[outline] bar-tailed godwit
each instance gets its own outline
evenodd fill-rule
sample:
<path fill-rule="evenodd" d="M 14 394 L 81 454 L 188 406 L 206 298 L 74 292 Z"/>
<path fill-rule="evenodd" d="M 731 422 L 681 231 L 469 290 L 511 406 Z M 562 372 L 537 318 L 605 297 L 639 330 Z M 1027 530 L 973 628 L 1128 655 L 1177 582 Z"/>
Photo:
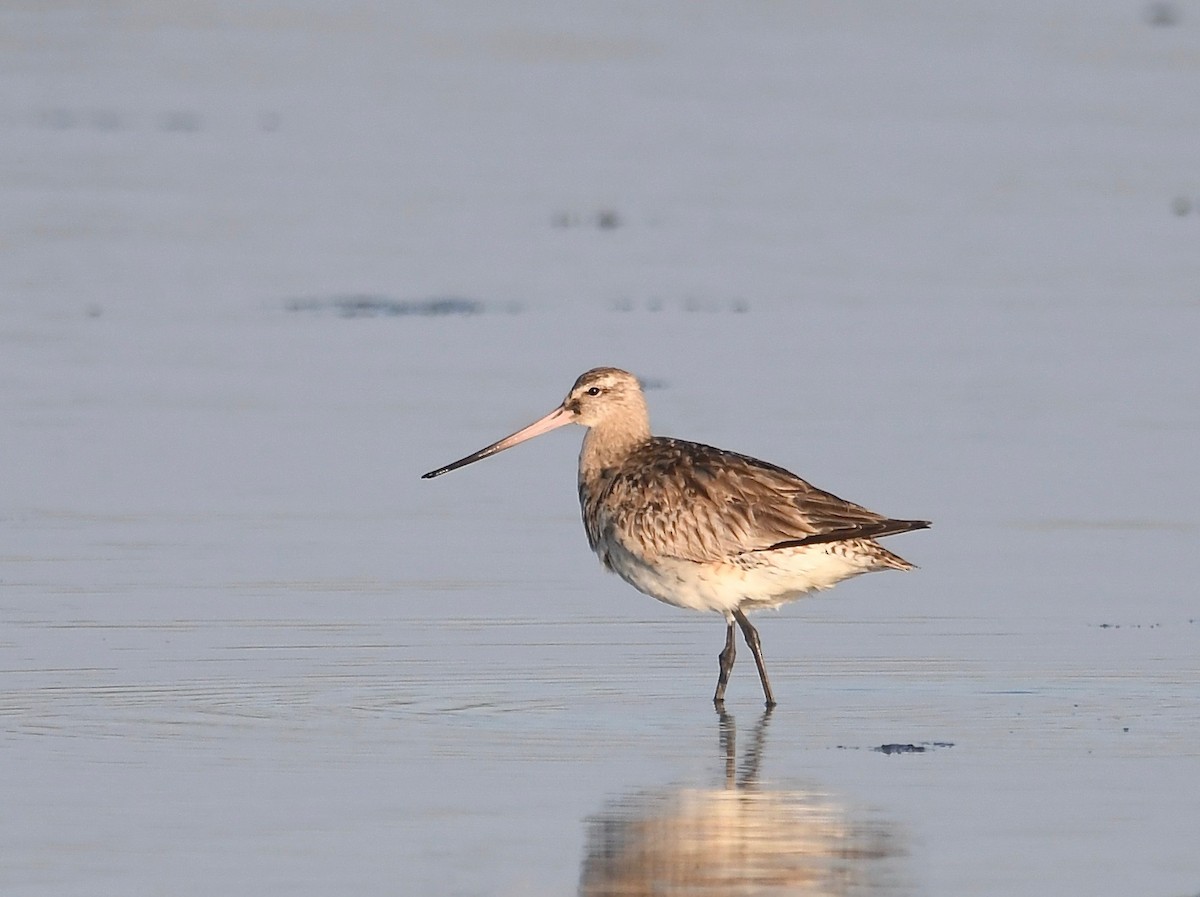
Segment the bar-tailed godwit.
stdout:
<path fill-rule="evenodd" d="M 929 527 L 929 521 L 892 519 L 822 491 L 784 469 L 747 456 L 688 441 L 652 436 L 643 392 L 635 376 L 618 368 L 600 367 L 581 374 L 561 404 L 542 419 L 466 457 L 423 475 L 431 479 L 573 422 L 587 428 L 579 459 L 578 490 L 588 542 L 606 567 L 643 593 L 678 607 L 721 613 L 728 624 L 714 701 L 721 706 L 736 653 L 734 627 L 736 621 L 755 659 L 767 706 L 776 705 L 762 655 L 759 635 L 746 616 L 747 611 L 776 607 L 859 574 L 884 569 L 911 570 L 913 565 L 876 543 L 876 538 Z"/>

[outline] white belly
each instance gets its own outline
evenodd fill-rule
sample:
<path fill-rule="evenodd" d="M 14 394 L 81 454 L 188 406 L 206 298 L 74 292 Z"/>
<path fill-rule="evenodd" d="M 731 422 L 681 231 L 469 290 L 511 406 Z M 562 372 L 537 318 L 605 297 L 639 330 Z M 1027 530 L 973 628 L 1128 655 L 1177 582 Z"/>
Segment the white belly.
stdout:
<path fill-rule="evenodd" d="M 611 542 L 596 547 L 604 564 L 638 590 L 668 604 L 687 609 L 717 612 L 729 617 L 735 608 L 746 610 L 773 608 L 817 590 L 828 588 L 845 579 L 871 570 L 875 566 L 866 558 L 834 549 L 828 544 L 766 552 L 744 554 L 725 562 L 703 563 L 667 557 L 648 561 L 628 551 L 620 543 Z"/>

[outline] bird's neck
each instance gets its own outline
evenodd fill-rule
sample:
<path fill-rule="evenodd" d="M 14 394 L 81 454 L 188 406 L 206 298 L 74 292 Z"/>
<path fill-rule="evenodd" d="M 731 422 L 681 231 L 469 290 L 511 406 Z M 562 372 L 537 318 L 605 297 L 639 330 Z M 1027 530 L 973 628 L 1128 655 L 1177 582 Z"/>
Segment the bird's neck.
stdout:
<path fill-rule="evenodd" d="M 634 417 L 624 417 L 617 421 L 606 421 L 599 425 L 589 428 L 584 438 L 580 456 L 580 472 L 582 476 L 617 466 L 633 451 L 651 438 L 648 418 L 645 414 Z"/>

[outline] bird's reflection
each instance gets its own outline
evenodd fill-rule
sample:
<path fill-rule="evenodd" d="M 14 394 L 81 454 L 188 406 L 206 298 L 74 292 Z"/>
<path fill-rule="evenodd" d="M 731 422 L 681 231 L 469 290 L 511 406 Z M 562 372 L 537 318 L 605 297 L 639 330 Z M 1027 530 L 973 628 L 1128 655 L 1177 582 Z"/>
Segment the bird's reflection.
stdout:
<path fill-rule="evenodd" d="M 719 713 L 719 737 L 724 759 L 724 781 L 720 788 L 682 787 L 640 792 L 615 801 L 587 821 L 587 847 L 578 891 L 584 897 L 679 897 L 683 895 L 880 895 L 906 890 L 901 862 L 904 852 L 892 827 L 862 812 L 855 813 L 830 793 L 814 789 L 777 790 L 761 786 L 758 781 L 771 710 L 761 715 L 739 761 L 735 721 L 729 713 Z"/>

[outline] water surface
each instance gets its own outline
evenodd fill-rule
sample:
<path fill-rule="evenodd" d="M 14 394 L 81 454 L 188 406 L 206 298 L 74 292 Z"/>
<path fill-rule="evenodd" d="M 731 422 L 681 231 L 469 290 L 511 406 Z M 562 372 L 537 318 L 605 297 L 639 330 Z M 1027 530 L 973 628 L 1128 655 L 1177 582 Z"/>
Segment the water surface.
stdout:
<path fill-rule="evenodd" d="M 0 470 L 0 805 L 0 887 L 19 895 L 238 894 L 1146 894 L 1181 897 L 1200 893 L 1200 614 L 1188 569 L 1199 535 L 1197 321 L 1196 20 L 1120 3 L 1007 4 L 989 12 L 929 2 L 891 13 L 841 6 L 570 8 L 541 4 L 446 6 L 211 1 L 198 4 L 62 4 L 0 12 L 9 43 L 0 66 Z M 587 550 L 573 492 L 578 433 L 561 432 L 431 483 L 417 477 L 548 412 L 581 370 L 616 363 L 645 378 L 656 430 L 769 458 L 852 500 L 936 526 L 889 543 L 921 570 L 867 577 L 757 620 L 780 706 L 767 717 L 748 656 L 735 669 L 724 717 L 710 705 L 723 624 L 657 604 L 603 573 Z"/>

